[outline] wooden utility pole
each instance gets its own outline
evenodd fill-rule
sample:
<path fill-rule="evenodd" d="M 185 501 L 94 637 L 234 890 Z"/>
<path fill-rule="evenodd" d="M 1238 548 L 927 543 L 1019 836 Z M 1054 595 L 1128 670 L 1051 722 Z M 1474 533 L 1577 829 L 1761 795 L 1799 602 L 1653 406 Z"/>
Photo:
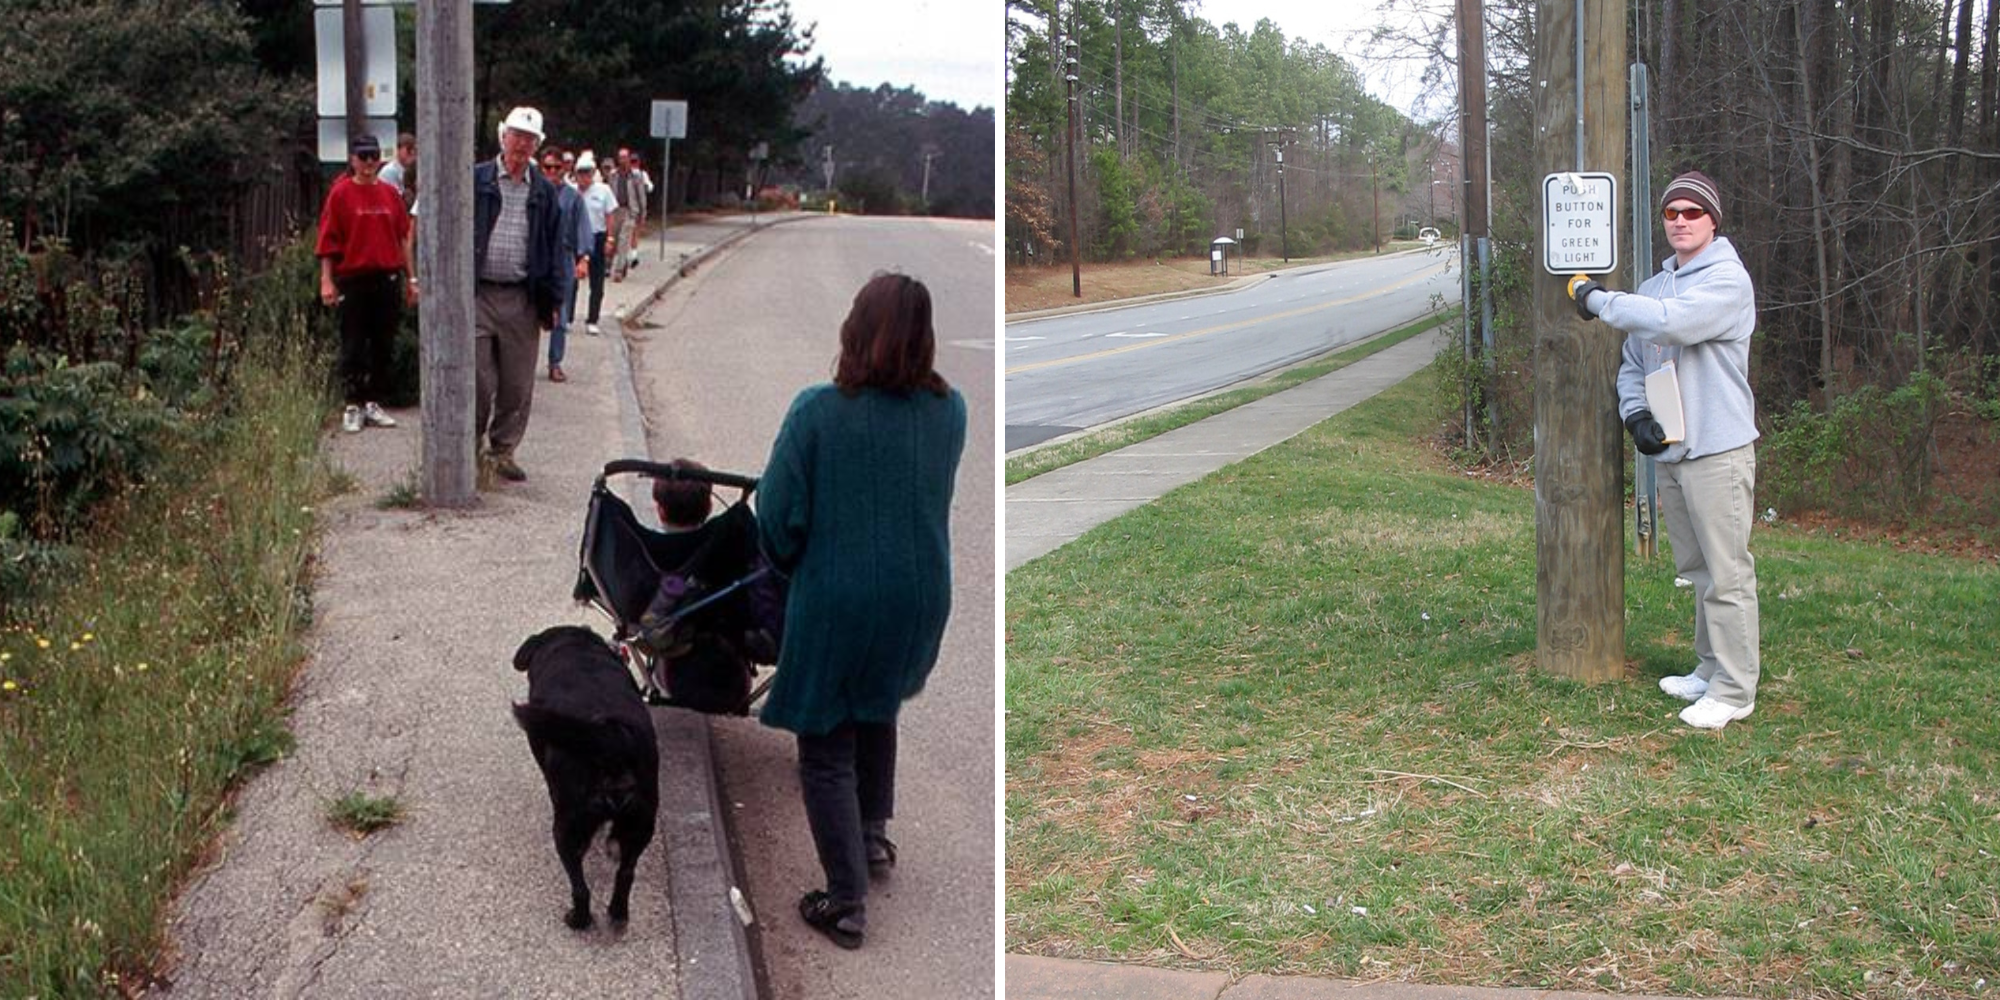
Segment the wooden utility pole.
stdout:
<path fill-rule="evenodd" d="M 1125 129 L 1125 107 L 1123 98 L 1122 45 L 1122 22 L 1123 4 L 1114 2 L 1114 76 L 1115 108 L 1114 139 L 1121 160 L 1128 154 L 1127 142 L 1128 136 Z"/>
<path fill-rule="evenodd" d="M 417 134 L 427 167 L 419 172 L 418 260 L 422 415 L 422 472 L 424 497 L 432 506 L 462 507 L 477 499 L 473 432 L 475 380 L 473 347 L 474 309 L 473 195 L 471 169 L 475 155 L 472 112 L 473 42 L 471 0 L 421 0 L 417 13 Z"/>
<path fill-rule="evenodd" d="M 1379 184 L 1377 173 L 1379 154 L 1371 154 L 1371 188 L 1373 196 L 1373 233 L 1374 253 L 1379 254 L 1381 247 L 1381 242 L 1379 232 Z"/>
<path fill-rule="evenodd" d="M 1537 595 L 1537 660 L 1542 670 L 1595 683 L 1622 677 L 1624 654 L 1622 435 L 1615 384 L 1623 336 L 1600 321 L 1582 321 L 1566 293 L 1567 275 L 1551 274 L 1544 268 L 1546 229 L 1537 219 L 1534 276 Z M 1547 81 L 1536 95 L 1536 173 L 1599 171 L 1624 176 L 1627 120 L 1626 67 L 1626 8 L 1623 0 L 1540 0 L 1534 78 Z M 1607 285 L 1623 285 L 1615 270 L 1594 276 Z M 1582 47 L 1578 51 L 1578 13 L 1582 13 Z"/>
<path fill-rule="evenodd" d="M 1078 245 L 1078 230 L 1075 173 L 1076 168 L 1077 118 L 1077 103 L 1074 90 L 1077 79 L 1077 44 L 1073 38 L 1067 44 L 1067 63 L 1066 74 L 1068 118 L 1066 163 L 1068 176 L 1069 226 L 1069 240 L 1072 262 L 1073 296 L 1080 299 L 1080 249 Z"/>
<path fill-rule="evenodd" d="M 1281 251 L 1285 262 L 1289 264 L 1288 231 L 1286 220 L 1283 152 L 1285 142 L 1272 143 L 1276 156 L 1277 178 L 1281 212 Z"/>
<path fill-rule="evenodd" d="M 1458 0 L 1457 14 L 1460 45 L 1460 87 L 1461 101 L 1459 126 L 1461 175 L 1463 179 L 1461 233 L 1475 238 L 1488 236 L 1488 221 L 1486 163 L 1487 130 L 1486 119 L 1486 71 L 1483 32 L 1483 0 Z"/>

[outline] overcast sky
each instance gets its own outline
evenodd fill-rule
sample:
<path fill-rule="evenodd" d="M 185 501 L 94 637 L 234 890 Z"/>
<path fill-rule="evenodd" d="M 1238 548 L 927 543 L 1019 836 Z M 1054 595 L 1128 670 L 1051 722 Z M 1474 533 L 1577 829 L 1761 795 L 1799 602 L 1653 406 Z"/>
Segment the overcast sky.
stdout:
<path fill-rule="evenodd" d="M 832 80 L 852 86 L 871 88 L 885 82 L 918 90 L 930 99 L 952 102 L 967 110 L 977 106 L 996 107 L 999 103 L 1000 62 L 1003 54 L 1002 5 L 966 0 L 789 0 L 789 6 L 801 29 L 816 22 L 812 54 L 824 57 Z"/>
<path fill-rule="evenodd" d="M 1408 46 L 1379 45 L 1369 54 L 1367 44 L 1371 31 L 1380 24 L 1408 31 L 1420 21 L 1415 8 L 1440 8 L 1448 14 L 1449 4 L 1400 0 L 1385 14 L 1382 0 L 1204 0 L 1192 13 L 1218 26 L 1234 21 L 1247 33 L 1262 18 L 1269 18 L 1290 38 L 1303 38 L 1309 43 L 1320 44 L 1347 59 L 1361 75 L 1368 92 L 1396 108 L 1410 114 L 1421 87 L 1422 57 Z M 1438 114 L 1437 108 L 1426 108 L 1427 114 Z M 1442 100 L 1452 100 L 1448 92 Z"/>
<path fill-rule="evenodd" d="M 1234 21 L 1247 34 L 1261 18 L 1269 18 L 1290 39 L 1304 38 L 1308 43 L 1319 44 L 1346 59 L 1359 72 L 1369 93 L 1409 115 L 1433 118 L 1449 114 L 1453 97 L 1450 87 L 1431 97 L 1425 106 L 1417 107 L 1422 88 L 1420 77 L 1427 57 L 1415 46 L 1386 43 L 1369 46 L 1369 35 L 1379 25 L 1412 35 L 1426 34 L 1421 26 L 1427 21 L 1434 25 L 1450 15 L 1452 0 L 1198 0 L 1187 12 L 1218 27 Z"/>

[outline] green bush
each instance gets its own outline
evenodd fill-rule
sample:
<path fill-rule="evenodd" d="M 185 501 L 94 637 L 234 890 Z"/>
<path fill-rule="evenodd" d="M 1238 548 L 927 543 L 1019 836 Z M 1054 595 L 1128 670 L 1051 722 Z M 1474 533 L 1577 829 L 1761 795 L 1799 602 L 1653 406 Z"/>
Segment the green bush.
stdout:
<path fill-rule="evenodd" d="M 1819 413 L 1806 401 L 1795 401 L 1790 409 L 1775 417 L 1760 449 L 1760 502 L 1787 512 L 1809 509 L 1858 518 L 1906 521 L 1926 511 L 1931 495 L 1932 434 L 1950 391 L 1945 382 L 1932 374 L 1916 371 L 1905 384 L 1889 391 L 1866 385 L 1835 400 L 1829 413 Z"/>
<path fill-rule="evenodd" d="M 0 369 L 0 509 L 19 514 L 30 534 L 47 540 L 62 540 L 81 524 L 89 509 L 125 484 L 143 478 L 160 452 L 164 437 L 178 429 L 180 417 L 164 402 L 112 362 L 71 363 L 63 356 L 15 345 Z"/>
<path fill-rule="evenodd" d="M 87 528 L 99 505 L 153 476 L 166 454 L 213 438 L 225 417 L 244 405 L 232 378 L 247 345 L 292 349 L 307 357 L 329 358 L 338 339 L 334 313 L 317 303 L 317 265 L 309 232 L 281 251 L 263 273 L 236 279 L 218 264 L 211 307 L 161 328 L 128 335 L 107 297 L 85 278 L 90 269 L 58 247 L 31 255 L 0 239 L 0 426 L 0 607 L 27 598 L 32 581 L 56 574 L 70 559 L 68 545 Z M 418 367 L 414 313 L 410 313 L 395 347 L 396 388 L 384 402 L 404 406 L 417 398 Z M 96 280 L 118 284 L 118 268 L 109 267 Z M 328 365 L 320 375 L 330 387 L 333 373 Z"/>

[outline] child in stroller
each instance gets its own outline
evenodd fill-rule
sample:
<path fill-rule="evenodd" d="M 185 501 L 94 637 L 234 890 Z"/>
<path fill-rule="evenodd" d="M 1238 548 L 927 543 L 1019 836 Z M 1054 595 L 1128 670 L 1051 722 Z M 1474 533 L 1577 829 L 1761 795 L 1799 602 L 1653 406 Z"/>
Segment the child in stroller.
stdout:
<path fill-rule="evenodd" d="M 749 583 L 750 614 L 734 616 L 719 629 L 713 623 L 682 621 L 674 612 L 687 603 L 698 582 L 681 572 L 663 572 L 658 589 L 639 622 L 637 639 L 658 656 L 676 659 L 695 655 L 691 647 L 704 642 L 716 647 L 708 652 L 708 660 L 719 674 L 727 661 L 739 664 L 748 672 L 750 663 L 776 663 L 777 641 L 759 611 L 761 577 Z M 708 522 L 713 509 L 713 487 L 708 481 L 696 478 L 655 478 L 652 493 L 663 531 L 670 536 L 699 531 Z M 707 467 L 691 459 L 680 458 L 667 464 L 676 472 L 707 472 Z M 752 571 L 765 568 L 761 554 L 755 556 Z"/>
<path fill-rule="evenodd" d="M 712 713 L 745 714 L 755 697 L 753 663 L 776 663 L 784 600 L 782 578 L 767 566 L 758 551 L 756 520 L 747 501 L 756 479 L 711 471 L 690 459 L 666 463 L 622 459 L 608 464 L 594 487 L 584 534 L 575 598 L 594 604 L 613 618 L 617 638 L 626 645 L 643 672 L 649 701 Z M 608 476 L 627 473 L 649 477 L 662 529 L 647 528 L 605 483 Z M 742 489 L 743 497 L 712 518 L 714 484 Z"/>

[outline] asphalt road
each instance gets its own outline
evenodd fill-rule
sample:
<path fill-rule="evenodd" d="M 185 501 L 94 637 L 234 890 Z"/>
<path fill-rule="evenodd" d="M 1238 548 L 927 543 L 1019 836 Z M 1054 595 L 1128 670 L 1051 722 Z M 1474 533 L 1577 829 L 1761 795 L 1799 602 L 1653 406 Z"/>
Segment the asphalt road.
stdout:
<path fill-rule="evenodd" d="M 1009 451 L 1219 388 L 1406 324 L 1429 312 L 1438 296 L 1453 304 L 1458 296 L 1455 258 L 1447 244 L 1436 249 L 1280 271 L 1256 285 L 1233 292 L 1008 324 L 1005 336 L 1006 447 Z"/>
<path fill-rule="evenodd" d="M 994 609 L 996 494 L 993 479 L 994 266 L 992 224 L 918 219 L 836 218 L 775 227 L 740 244 L 679 285 L 631 326 L 635 370 L 653 456 L 689 456 L 721 470 L 759 473 L 790 399 L 800 388 L 829 378 L 838 348 L 838 329 L 858 288 L 877 270 L 899 270 L 924 280 L 934 296 L 939 368 L 968 399 L 969 429 L 953 502 L 954 613 L 931 684 L 902 714 L 896 817 L 890 828 L 900 848 L 899 868 L 870 898 L 868 941 L 857 953 L 840 950 L 799 921 L 795 903 L 804 892 L 824 885 L 799 799 L 794 739 L 751 720 L 716 719 L 714 742 L 721 792 L 756 921 L 752 930 L 771 997 L 990 997 L 994 995 Z"/>

